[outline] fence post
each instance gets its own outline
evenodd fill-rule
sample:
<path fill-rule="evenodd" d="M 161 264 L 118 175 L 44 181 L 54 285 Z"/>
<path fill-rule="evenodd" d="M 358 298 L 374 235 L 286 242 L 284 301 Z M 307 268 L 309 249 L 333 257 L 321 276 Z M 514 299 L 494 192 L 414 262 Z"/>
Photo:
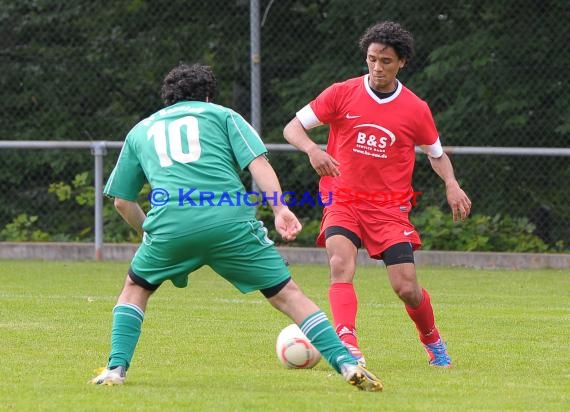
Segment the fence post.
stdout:
<path fill-rule="evenodd" d="M 251 123 L 254 129 L 261 135 L 261 74 L 260 21 L 259 17 L 260 7 L 259 0 L 250 0 L 250 39 L 251 49 L 250 53 L 251 59 L 250 71 L 251 91 Z M 252 179 L 251 191 L 257 191 L 258 189 L 256 182 Z"/>
<path fill-rule="evenodd" d="M 105 142 L 98 141 L 100 142 L 94 142 L 91 148 L 91 152 L 94 157 L 94 184 L 95 188 L 94 205 L 94 223 L 95 245 L 95 249 L 94 254 L 95 260 L 99 261 L 103 260 L 103 156 L 105 156 L 107 152 Z"/>

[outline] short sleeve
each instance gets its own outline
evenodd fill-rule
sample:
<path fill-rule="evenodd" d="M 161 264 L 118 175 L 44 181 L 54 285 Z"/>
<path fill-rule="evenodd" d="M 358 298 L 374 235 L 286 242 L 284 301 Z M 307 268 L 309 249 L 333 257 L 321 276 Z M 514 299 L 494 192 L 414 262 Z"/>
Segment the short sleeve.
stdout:
<path fill-rule="evenodd" d="M 127 200 L 135 201 L 146 180 L 145 175 L 138 158 L 136 150 L 132 146 L 132 142 L 128 135 L 124 143 L 116 164 L 103 190 L 104 194 L 110 197 L 116 197 Z"/>
<path fill-rule="evenodd" d="M 426 103 L 422 101 L 422 105 L 421 110 L 418 111 L 416 118 L 417 119 L 416 128 L 414 135 L 416 139 L 415 144 L 420 146 L 429 145 L 433 145 L 438 140 L 439 136 L 431 111 L 429 107 Z"/>
<path fill-rule="evenodd" d="M 314 100 L 310 102 L 310 106 L 319 121 L 324 124 L 330 124 L 334 118 L 337 111 L 337 105 L 336 103 L 338 84 L 333 84 L 327 88 L 317 96 Z"/>
<path fill-rule="evenodd" d="M 227 121 L 227 127 L 230 144 L 240 169 L 244 169 L 257 157 L 268 152 L 259 135 L 251 125 L 240 115 L 234 111 L 230 109 Z"/>

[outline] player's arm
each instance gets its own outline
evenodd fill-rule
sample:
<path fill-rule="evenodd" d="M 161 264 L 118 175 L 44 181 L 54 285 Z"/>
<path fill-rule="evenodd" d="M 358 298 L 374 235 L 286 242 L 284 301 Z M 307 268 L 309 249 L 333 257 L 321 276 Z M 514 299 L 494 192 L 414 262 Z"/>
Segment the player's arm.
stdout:
<path fill-rule="evenodd" d="M 445 183 L 447 200 L 452 212 L 454 221 L 465 220 L 470 213 L 471 207 L 471 202 L 469 198 L 461 188 L 455 177 L 452 164 L 448 156 L 443 152 L 439 138 L 436 143 L 432 145 L 422 146 L 422 150 L 427 154 L 432 168 Z"/>
<path fill-rule="evenodd" d="M 274 170 L 265 157 L 263 155 L 256 158 L 247 166 L 255 182 L 262 192 L 274 197 L 274 200 L 268 202 L 272 208 L 275 218 L 275 227 L 284 240 L 294 240 L 302 227 L 296 216 L 291 212 L 287 206 L 280 201 L 282 198 L 282 190 L 277 176 Z"/>
<path fill-rule="evenodd" d="M 319 147 L 307 134 L 306 130 L 321 124 L 310 107 L 310 105 L 308 105 L 297 113 L 297 114 L 285 127 L 283 133 L 285 140 L 292 145 L 309 156 L 310 163 L 320 176 L 336 176 L 340 175 L 339 162 Z"/>
<path fill-rule="evenodd" d="M 117 211 L 121 216 L 130 226 L 134 228 L 139 235 L 142 236 L 144 231 L 143 230 L 142 225 L 146 217 L 145 213 L 137 202 L 115 197 L 114 204 Z"/>

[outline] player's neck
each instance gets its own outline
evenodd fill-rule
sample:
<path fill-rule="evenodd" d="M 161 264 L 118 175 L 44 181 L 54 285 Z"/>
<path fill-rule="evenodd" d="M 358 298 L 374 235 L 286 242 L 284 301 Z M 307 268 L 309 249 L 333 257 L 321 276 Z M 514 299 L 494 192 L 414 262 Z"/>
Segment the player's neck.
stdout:
<path fill-rule="evenodd" d="M 396 91 L 398 87 L 398 81 L 399 80 L 395 79 L 394 86 L 393 90 L 387 92 L 383 91 L 380 91 L 376 89 L 371 86 L 370 87 L 373 93 L 381 99 L 385 99 L 393 95 Z"/>

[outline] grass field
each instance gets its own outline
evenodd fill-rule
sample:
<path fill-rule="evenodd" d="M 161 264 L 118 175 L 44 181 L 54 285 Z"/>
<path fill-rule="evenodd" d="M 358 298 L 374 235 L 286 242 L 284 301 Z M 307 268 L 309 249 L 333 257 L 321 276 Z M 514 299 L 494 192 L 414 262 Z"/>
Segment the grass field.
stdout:
<path fill-rule="evenodd" d="M 285 370 L 278 364 L 273 347 L 279 330 L 291 322 L 268 305 L 258 293 L 243 295 L 205 268 L 191 275 L 189 288 L 179 290 L 166 283 L 153 297 L 147 309 L 142 335 L 124 387 L 98 387 L 85 384 L 95 368 L 104 365 L 109 348 L 111 313 L 128 263 L 2 261 L 0 267 L 0 411 L 371 411 L 570 411 L 570 273 L 561 271 L 495 271 L 448 268 L 420 268 L 420 281 L 431 293 L 439 325 L 455 363 L 449 371 L 430 368 L 414 328 L 389 286 L 383 268 L 360 268 L 355 282 L 361 303 L 359 313 L 361 345 L 370 368 L 381 376 L 385 383 L 384 393 L 366 393 L 349 386 L 322 361 L 313 370 Z M 299 284 L 328 314 L 327 293 L 328 275 L 325 266 L 295 266 L 292 271 Z"/>

